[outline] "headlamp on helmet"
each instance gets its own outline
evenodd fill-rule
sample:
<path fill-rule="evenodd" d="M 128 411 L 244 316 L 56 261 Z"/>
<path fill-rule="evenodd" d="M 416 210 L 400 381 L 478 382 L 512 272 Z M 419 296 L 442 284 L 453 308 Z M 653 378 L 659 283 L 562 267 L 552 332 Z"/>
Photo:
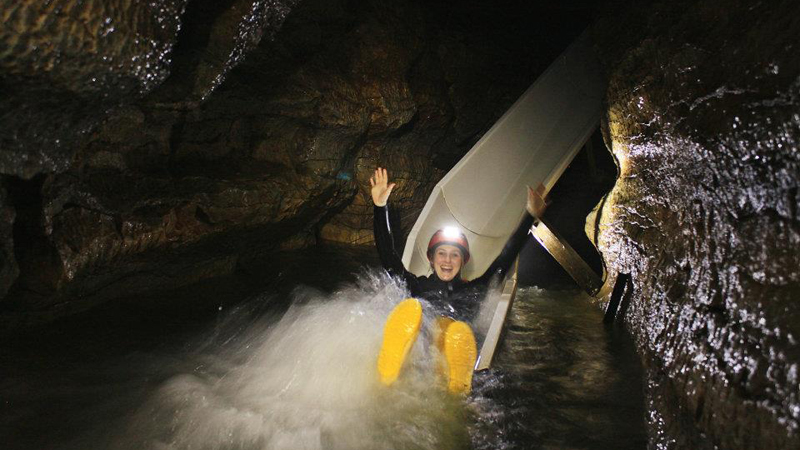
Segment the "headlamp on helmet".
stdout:
<path fill-rule="evenodd" d="M 469 246 L 466 236 L 456 227 L 449 226 L 435 232 L 429 242 L 427 252 L 428 259 L 432 260 L 433 255 L 436 248 L 442 245 L 452 245 L 458 248 L 461 252 L 465 264 L 469 261 L 470 257 Z"/>

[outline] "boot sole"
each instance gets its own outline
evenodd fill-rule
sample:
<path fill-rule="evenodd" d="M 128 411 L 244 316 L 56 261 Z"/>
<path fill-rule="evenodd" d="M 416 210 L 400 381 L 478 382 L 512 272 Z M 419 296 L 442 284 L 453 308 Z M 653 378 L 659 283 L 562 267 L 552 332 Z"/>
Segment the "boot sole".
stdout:
<path fill-rule="evenodd" d="M 448 368 L 448 389 L 451 393 L 458 394 L 469 394 L 471 390 L 473 372 L 475 363 L 477 358 L 477 347 L 474 335 L 470 327 L 464 322 L 457 321 L 448 325 L 444 337 L 444 356 L 447 362 Z"/>
<path fill-rule="evenodd" d="M 422 310 L 420 302 L 413 298 L 408 298 L 397 305 L 390 314 L 384 327 L 383 341 L 378 359 L 378 371 L 381 383 L 388 386 L 394 383 L 398 378 L 407 357 L 418 335 L 422 319 Z"/>

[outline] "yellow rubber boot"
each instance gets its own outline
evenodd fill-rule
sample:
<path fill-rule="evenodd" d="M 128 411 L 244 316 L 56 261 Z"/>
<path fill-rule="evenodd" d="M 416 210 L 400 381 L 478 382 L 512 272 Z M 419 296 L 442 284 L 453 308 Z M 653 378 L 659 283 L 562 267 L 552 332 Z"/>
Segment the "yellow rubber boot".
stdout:
<path fill-rule="evenodd" d="M 378 370 L 381 382 L 388 386 L 394 383 L 397 379 L 407 356 L 414 343 L 419 332 L 422 319 L 422 310 L 420 302 L 413 298 L 408 298 L 397 305 L 390 314 L 385 325 L 382 345 L 378 359 Z"/>
<path fill-rule="evenodd" d="M 435 319 L 434 326 L 434 332 L 433 341 L 440 357 L 437 360 L 436 367 L 439 375 L 441 376 L 442 380 L 446 380 L 449 378 L 447 361 L 444 356 L 445 354 L 445 341 L 446 331 L 449 326 L 454 323 L 454 319 L 444 316 L 440 316 Z"/>
<path fill-rule="evenodd" d="M 444 339 L 444 356 L 447 362 L 448 376 L 448 389 L 451 393 L 460 394 L 467 394 L 471 391 L 472 377 L 477 355 L 477 347 L 475 338 L 471 329 L 465 322 L 455 321 L 448 326 L 445 332 Z"/>
<path fill-rule="evenodd" d="M 435 319 L 434 334 L 434 342 L 437 348 L 442 355 L 444 355 L 444 344 L 446 331 L 449 326 L 454 323 L 454 319 L 444 316 L 440 316 Z"/>

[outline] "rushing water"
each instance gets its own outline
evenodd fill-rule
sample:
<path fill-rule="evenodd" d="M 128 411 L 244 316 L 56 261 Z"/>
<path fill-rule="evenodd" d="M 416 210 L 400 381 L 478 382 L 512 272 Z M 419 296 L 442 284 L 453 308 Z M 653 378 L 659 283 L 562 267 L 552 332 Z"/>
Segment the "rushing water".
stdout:
<path fill-rule="evenodd" d="M 123 345 L 113 341 L 89 345 L 78 340 L 47 344 L 29 355 L 18 350 L 4 353 L 6 371 L 0 384 L 3 405 L 0 432 L 3 448 L 128 449 L 378 449 L 645 448 L 642 385 L 635 356 L 625 336 L 601 326 L 601 314 L 577 291 L 547 291 L 534 288 L 521 288 L 515 304 L 505 340 L 494 369 L 477 375 L 472 396 L 463 399 L 446 393 L 436 375 L 436 355 L 427 332 L 422 332 L 400 381 L 390 389 L 378 384 L 375 363 L 380 343 L 382 324 L 391 308 L 406 295 L 402 287 L 380 273 L 363 269 L 357 280 L 330 293 L 300 286 L 282 303 L 272 294 L 262 294 L 218 313 L 213 324 L 181 328 L 181 332 L 143 335 Z M 434 318 L 426 314 L 426 325 Z"/>

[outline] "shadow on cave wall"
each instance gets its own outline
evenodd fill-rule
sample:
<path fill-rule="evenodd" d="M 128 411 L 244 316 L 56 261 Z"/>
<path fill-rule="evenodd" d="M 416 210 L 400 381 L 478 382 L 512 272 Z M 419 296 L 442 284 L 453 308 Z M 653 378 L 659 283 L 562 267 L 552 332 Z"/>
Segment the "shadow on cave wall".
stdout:
<path fill-rule="evenodd" d="M 613 187 L 617 176 L 617 168 L 611 154 L 604 144 L 602 136 L 599 130 L 592 135 L 589 144 L 583 147 L 550 191 L 550 203 L 545 216 L 550 224 L 592 269 L 601 279 L 604 273 L 603 261 L 595 246 L 587 236 L 585 229 L 587 216 Z M 575 282 L 557 261 L 535 240 L 531 239 L 525 246 L 520 255 L 518 279 L 521 284 L 548 288 L 578 286 Z"/>

